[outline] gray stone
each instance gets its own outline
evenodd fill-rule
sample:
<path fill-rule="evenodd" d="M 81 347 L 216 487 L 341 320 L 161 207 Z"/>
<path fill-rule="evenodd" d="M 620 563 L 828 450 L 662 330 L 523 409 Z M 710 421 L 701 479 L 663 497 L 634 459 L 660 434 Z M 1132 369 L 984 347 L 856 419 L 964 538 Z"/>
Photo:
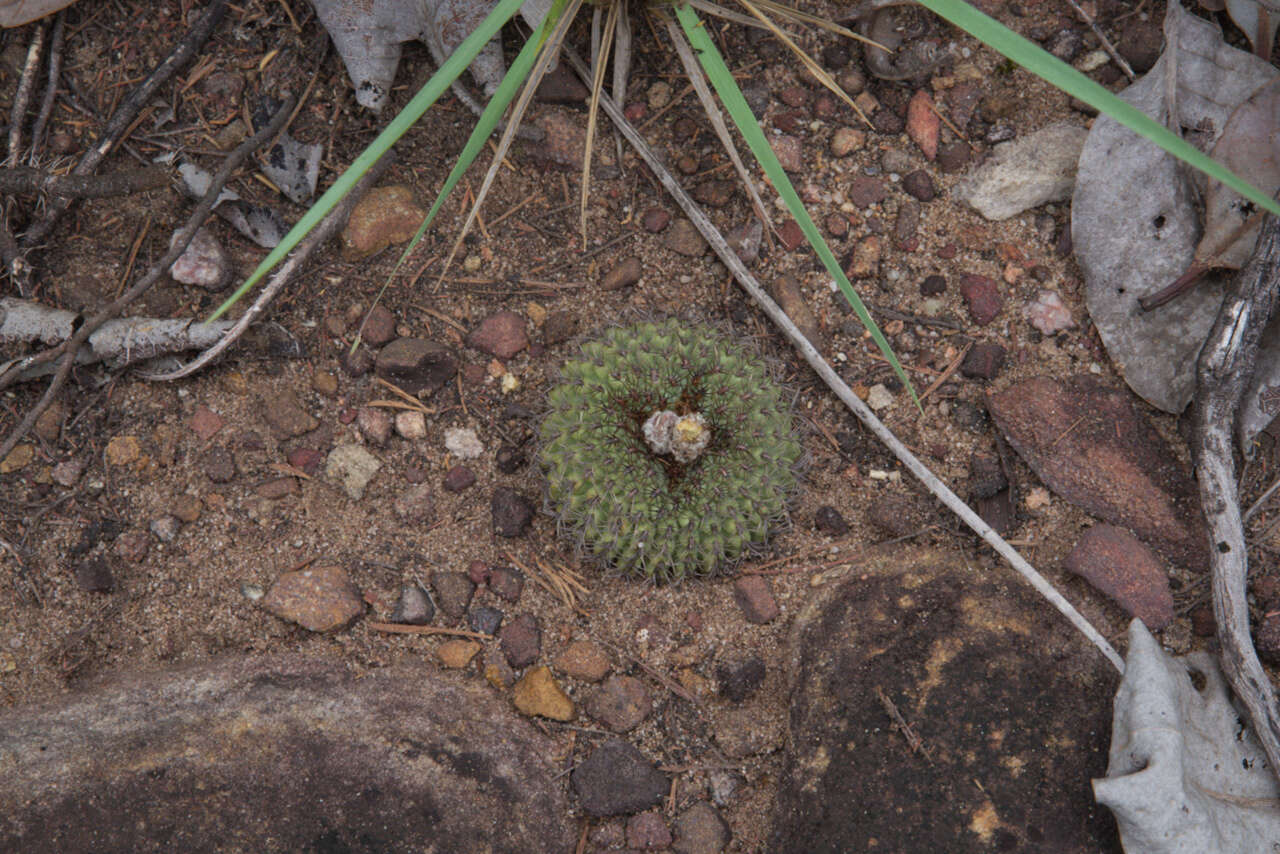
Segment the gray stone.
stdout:
<path fill-rule="evenodd" d="M 659 804 L 667 793 L 670 785 L 668 779 L 631 744 L 616 738 L 603 743 L 570 774 L 571 784 L 585 812 L 596 817 L 637 813 Z"/>
<path fill-rule="evenodd" d="M 363 496 L 366 488 L 383 464 L 362 445 L 348 444 L 335 447 L 327 456 L 325 473 L 327 478 L 340 484 L 348 496 L 354 500 L 360 500 Z"/>
<path fill-rule="evenodd" d="M 998 146 L 990 159 L 959 182 L 953 190 L 955 197 L 972 207 L 988 220 L 1004 220 L 1043 203 L 1070 199 L 1075 182 L 1076 169 L 1088 130 L 1075 124 L 1060 122 L 1041 129 L 1017 140 Z"/>
<path fill-rule="evenodd" d="M 562 788 L 556 781 L 555 746 L 485 686 L 430 668 L 395 666 L 354 673 L 341 664 L 293 655 L 233 660 L 159 674 L 128 673 L 125 679 L 43 705 L 0 712 L 0 752 L 6 772 L 0 777 L 0 850 L 125 852 L 248 851 L 408 852 L 413 851 L 495 852 L 572 851 L 575 838 Z"/>

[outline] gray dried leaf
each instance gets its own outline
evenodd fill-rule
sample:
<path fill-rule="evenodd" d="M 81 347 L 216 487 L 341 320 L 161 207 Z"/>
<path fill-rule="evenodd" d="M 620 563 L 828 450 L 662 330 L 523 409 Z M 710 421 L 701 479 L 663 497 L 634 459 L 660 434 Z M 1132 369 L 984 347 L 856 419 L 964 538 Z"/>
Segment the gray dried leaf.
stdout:
<path fill-rule="evenodd" d="M 1125 854 L 1255 854 L 1280 837 L 1280 791 L 1258 741 L 1232 704 L 1215 658 L 1201 651 L 1178 659 L 1167 655 L 1138 619 L 1130 624 L 1125 674 L 1115 700 L 1107 777 L 1093 780 L 1095 798 L 1115 813 Z"/>
<path fill-rule="evenodd" d="M 1111 358 L 1134 391 L 1157 408 L 1179 413 L 1194 394 L 1196 356 L 1215 318 L 1222 297 L 1223 277 L 1210 274 L 1200 286 L 1163 307 L 1145 313 L 1137 301 L 1179 277 L 1190 265 L 1202 232 L 1196 205 L 1196 190 L 1174 158 L 1109 118 L 1101 116 L 1095 121 L 1081 155 L 1072 208 L 1072 235 L 1077 259 L 1085 276 L 1087 306 Z M 1214 143 L 1238 106 L 1280 73 L 1257 57 L 1226 45 L 1217 27 L 1184 12 L 1172 2 L 1165 31 L 1177 35 L 1177 122 L 1182 127 L 1206 131 Z M 1169 112 L 1164 85 L 1171 53 L 1167 50 L 1151 71 L 1119 96 L 1159 121 Z"/>
<path fill-rule="evenodd" d="M 312 0 L 319 19 L 328 32 L 355 86 L 357 102 L 368 109 L 380 110 L 385 104 L 393 82 L 404 41 L 421 40 L 426 44 L 437 66 L 443 63 L 494 7 L 492 0 Z M 471 74 L 488 96 L 495 91 L 506 71 L 499 40 L 495 38 L 481 50 L 470 67 Z M 538 27 L 550 7 L 550 0 L 527 0 L 520 14 L 531 27 Z M 481 109 L 468 92 L 456 80 L 452 88 L 461 100 L 478 114 Z"/>
<path fill-rule="evenodd" d="M 224 188 L 219 195 L 214 211 L 242 234 L 260 246 L 270 249 L 278 245 L 288 231 L 288 227 L 279 213 L 270 208 L 243 200 L 234 190 Z M 201 198 L 207 191 L 212 179 L 209 173 L 192 163 L 185 162 L 178 165 L 178 172 L 183 184 L 183 188 L 189 197 L 196 199 Z"/>

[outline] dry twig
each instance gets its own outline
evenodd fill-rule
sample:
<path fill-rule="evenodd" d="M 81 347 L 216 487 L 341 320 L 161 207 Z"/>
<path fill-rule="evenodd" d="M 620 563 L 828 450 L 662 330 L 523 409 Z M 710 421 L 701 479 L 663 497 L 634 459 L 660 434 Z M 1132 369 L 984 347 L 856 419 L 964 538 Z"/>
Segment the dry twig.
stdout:
<path fill-rule="evenodd" d="M 101 198 L 125 195 L 161 187 L 169 183 L 169 171 L 160 167 L 121 171 L 106 175 L 58 175 L 30 167 L 0 168 L 0 194 L 39 193 L 76 198 Z"/>
<path fill-rule="evenodd" d="M 1273 685 L 1259 662 L 1249 632 L 1249 612 L 1246 598 L 1248 559 L 1235 476 L 1233 437 L 1240 401 L 1254 371 L 1262 333 L 1280 303 L 1280 218 L 1267 216 L 1252 260 L 1235 278 L 1197 362 L 1198 389 L 1195 412 L 1195 456 L 1201 503 L 1209 527 L 1213 604 L 1224 675 L 1247 712 L 1274 774 L 1280 777 L 1280 710 Z"/>

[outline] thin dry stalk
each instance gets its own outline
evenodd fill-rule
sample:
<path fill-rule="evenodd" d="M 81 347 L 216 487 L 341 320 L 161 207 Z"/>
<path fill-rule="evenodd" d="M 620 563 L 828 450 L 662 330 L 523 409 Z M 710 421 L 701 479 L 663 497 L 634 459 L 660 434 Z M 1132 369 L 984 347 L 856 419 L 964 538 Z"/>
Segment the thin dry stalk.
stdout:
<path fill-rule="evenodd" d="M 697 94 L 705 112 L 740 178 L 742 185 L 746 191 L 756 214 L 767 229 L 772 232 L 774 228 L 772 220 L 751 176 L 743 162 L 691 46 L 677 23 L 666 14 L 661 14 L 661 18 L 667 29 L 690 82 Z"/>
<path fill-rule="evenodd" d="M 598 95 L 602 91 L 605 73 L 614 40 L 620 13 L 623 7 L 622 0 L 616 0 L 609 5 L 597 55 L 593 56 L 594 68 L 583 156 L 582 175 L 579 210 L 580 218 L 580 231 L 584 250 L 587 244 L 587 214 L 593 146 L 597 128 L 598 116 Z M 598 18 L 600 10 L 597 6 L 594 17 Z"/>
<path fill-rule="evenodd" d="M 481 188 L 455 241 L 444 264 L 436 284 L 438 290 L 456 254 L 473 225 L 500 167 L 503 162 L 535 92 L 554 61 L 583 0 L 570 0 L 554 29 L 549 35 L 511 111 L 510 117 L 496 148 L 494 159 L 482 182 Z"/>

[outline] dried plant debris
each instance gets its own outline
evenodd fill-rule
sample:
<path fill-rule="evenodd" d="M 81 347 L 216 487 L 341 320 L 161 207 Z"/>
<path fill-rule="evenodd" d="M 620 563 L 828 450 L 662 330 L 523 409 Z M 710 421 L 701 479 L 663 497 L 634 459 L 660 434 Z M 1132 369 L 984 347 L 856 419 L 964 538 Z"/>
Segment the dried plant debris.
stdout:
<path fill-rule="evenodd" d="M 261 247 L 269 249 L 278 245 L 288 230 L 288 226 L 279 213 L 268 207 L 249 202 L 241 198 L 234 190 L 224 189 L 220 195 L 214 211 L 238 231 Z M 211 178 L 210 174 L 192 162 L 182 162 L 178 167 L 184 192 L 193 199 L 201 198 L 208 189 Z"/>
<path fill-rule="evenodd" d="M 1247 854 L 1261 850 L 1264 841 L 1280 839 L 1280 790 L 1253 731 L 1241 722 L 1216 661 L 1203 651 L 1180 658 L 1168 656 L 1138 619 L 1130 624 L 1125 676 L 1115 699 L 1108 776 L 1093 781 L 1095 797 L 1115 814 L 1126 854 L 1173 854 L 1187 851 Z"/>
<path fill-rule="evenodd" d="M 215 343 L 232 324 L 227 321 L 194 324 L 190 321 L 132 317 L 108 321 L 88 338 L 88 348 L 82 348 L 77 355 L 77 363 L 105 362 L 108 367 L 119 367 L 190 349 L 202 349 Z M 0 345 L 37 342 L 55 344 L 72 337 L 81 317 L 77 313 L 47 307 L 35 302 L 13 298 L 0 299 Z M 28 379 L 54 372 L 57 364 L 45 363 L 23 378 Z M 2 362 L 0 373 L 6 372 L 14 362 Z"/>
<path fill-rule="evenodd" d="M 386 103 L 400 58 L 402 43 L 415 40 L 424 41 L 437 65 L 441 65 L 492 10 L 492 3 L 469 0 L 313 0 L 319 20 L 328 32 L 349 73 L 356 90 L 356 102 L 369 109 L 380 110 Z M 500 41 L 496 38 L 482 49 L 470 66 L 472 76 L 488 96 L 496 90 L 505 73 Z M 528 0 L 521 9 L 521 16 L 533 27 L 540 25 L 550 7 L 550 0 Z M 455 81 L 453 88 L 458 97 L 478 114 L 482 110 L 462 85 Z"/>
<path fill-rule="evenodd" d="M 1266 61 L 1270 61 L 1278 27 L 1280 27 L 1280 4 L 1273 0 L 1226 0 L 1225 7 L 1232 20 L 1248 37 L 1256 55 Z"/>
<path fill-rule="evenodd" d="M 281 133 L 261 164 L 261 168 L 268 179 L 279 188 L 286 197 L 298 204 L 306 204 L 315 193 L 324 146 L 317 144 L 305 144 L 296 140 L 285 131 Z M 267 125 L 282 103 L 274 98 L 266 98 L 252 116 L 255 132 Z"/>
<path fill-rule="evenodd" d="M 1185 273 L 1204 234 L 1196 203 L 1203 190 L 1195 185 L 1198 173 L 1190 174 L 1170 155 L 1103 115 L 1095 121 L 1081 155 L 1072 209 L 1072 235 L 1078 261 L 1085 275 L 1087 306 L 1110 355 L 1132 389 L 1151 404 L 1167 412 L 1180 412 L 1193 396 L 1195 358 L 1215 318 L 1222 298 L 1223 275 L 1210 272 L 1194 290 L 1153 311 L 1143 311 L 1139 301 Z M 1165 52 L 1149 73 L 1120 94 L 1122 98 L 1156 119 L 1164 119 L 1176 99 L 1177 125 L 1206 135 L 1205 149 L 1216 143 L 1239 106 L 1280 75 L 1280 71 L 1252 55 L 1226 45 L 1217 26 L 1190 15 L 1171 2 L 1166 23 L 1166 36 L 1176 34 L 1177 50 Z M 1176 78 L 1176 96 L 1166 92 L 1166 78 Z M 1259 380 L 1274 385 L 1280 378 Z"/>

